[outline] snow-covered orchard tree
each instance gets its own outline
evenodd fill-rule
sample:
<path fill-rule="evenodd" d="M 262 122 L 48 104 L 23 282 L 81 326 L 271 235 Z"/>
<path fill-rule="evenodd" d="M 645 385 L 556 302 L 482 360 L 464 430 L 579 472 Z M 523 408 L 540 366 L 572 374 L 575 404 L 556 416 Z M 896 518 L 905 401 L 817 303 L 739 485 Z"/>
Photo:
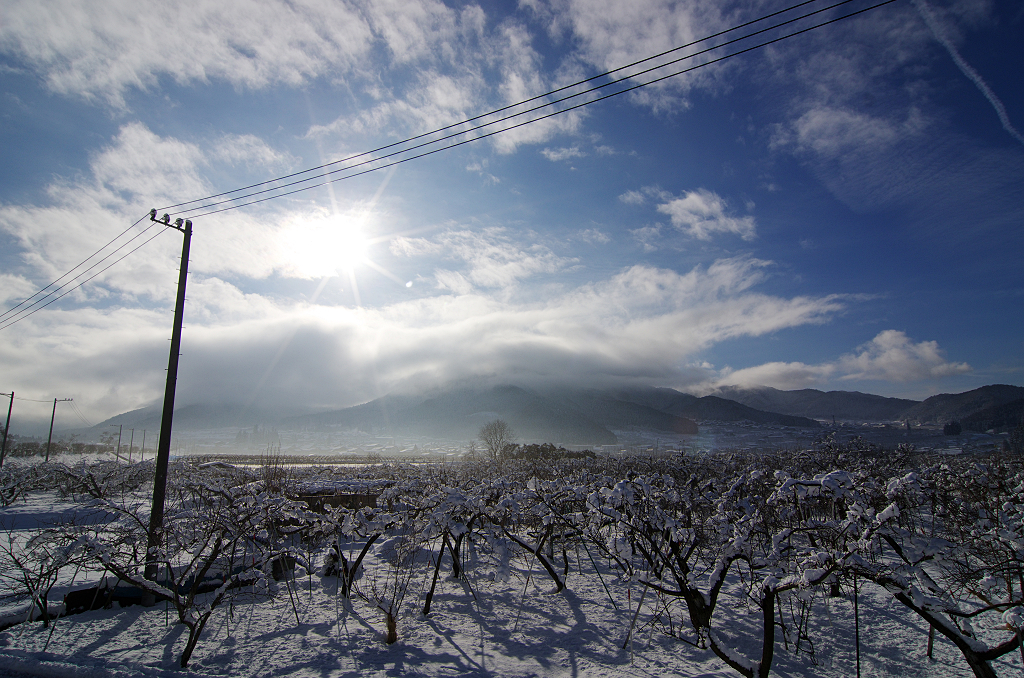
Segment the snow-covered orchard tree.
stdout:
<path fill-rule="evenodd" d="M 128 464 L 116 461 L 89 462 L 84 460 L 72 465 L 53 463 L 47 470 L 50 477 L 49 485 L 54 486 L 63 498 L 89 497 L 97 499 L 111 499 L 128 495 L 151 483 L 154 472 L 154 465 L 153 461 Z"/>
<path fill-rule="evenodd" d="M 720 474 L 704 467 L 681 482 L 669 474 L 637 476 L 606 485 L 589 494 L 590 538 L 629 580 L 635 581 L 657 595 L 682 601 L 695 635 L 694 644 L 706 644 L 719 658 L 746 678 L 768 677 L 774 658 L 779 601 L 792 595 L 803 601 L 807 594 L 830 581 L 856 551 L 840 537 L 846 512 L 840 508 L 853 481 L 849 474 L 837 472 L 796 480 L 783 471 L 774 475 L 756 468 L 748 472 Z M 714 614 L 724 595 L 734 605 L 752 606 L 759 620 L 744 625 L 720 626 Z M 761 649 L 754 658 L 735 648 L 737 644 Z M 809 606 L 800 606 L 802 616 L 810 613 Z M 669 613 L 671 608 L 662 602 L 660 608 Z M 784 634 L 793 631 L 783 625 Z"/>
<path fill-rule="evenodd" d="M 49 594 L 58 581 L 62 570 L 73 565 L 81 566 L 81 562 L 77 557 L 77 537 L 69 524 L 40 528 L 26 536 L 18 531 L 8 530 L 0 539 L 0 594 L 7 599 L 27 599 L 47 628 L 50 624 Z"/>
<path fill-rule="evenodd" d="M 1024 474 L 1019 463 L 994 462 L 986 464 L 972 462 L 949 463 L 892 478 L 886 484 L 862 487 L 862 495 L 883 498 L 888 506 L 880 512 L 866 505 L 854 505 L 849 512 L 850 527 L 862 541 L 861 557 L 851 564 L 851 570 L 887 589 L 901 603 L 930 623 L 930 628 L 946 637 L 958 648 L 977 677 L 993 678 L 997 675 L 989 662 L 1021 647 L 1019 612 L 1024 602 Z"/>
<path fill-rule="evenodd" d="M 239 477 L 199 472 L 193 465 L 177 464 L 168 475 L 169 483 L 161 544 L 158 552 L 147 555 L 141 546 L 147 543 L 149 505 L 147 501 L 101 501 L 96 505 L 115 517 L 113 521 L 97 528 L 81 542 L 81 551 L 120 579 L 174 605 L 179 621 L 189 629 L 189 635 L 179 663 L 185 668 L 212 613 L 241 586 L 266 584 L 265 572 L 276 559 L 288 554 L 285 537 L 303 529 L 309 523 L 303 504 L 278 493 L 268 491 L 263 481 L 235 484 Z M 152 582 L 144 576 L 147 559 L 153 559 L 159 566 L 159 574 Z"/>

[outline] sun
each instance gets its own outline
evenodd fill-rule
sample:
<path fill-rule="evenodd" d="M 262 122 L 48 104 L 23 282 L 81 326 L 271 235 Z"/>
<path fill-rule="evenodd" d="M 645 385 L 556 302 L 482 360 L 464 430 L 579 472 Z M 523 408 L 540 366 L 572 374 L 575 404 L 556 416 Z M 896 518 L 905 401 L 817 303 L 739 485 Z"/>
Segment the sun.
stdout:
<path fill-rule="evenodd" d="M 370 241 L 365 233 L 362 219 L 337 216 L 304 219 L 287 230 L 286 241 L 287 248 L 290 252 L 290 262 L 295 272 L 302 277 L 315 278 L 334 276 L 346 272 L 351 272 L 368 261 Z"/>

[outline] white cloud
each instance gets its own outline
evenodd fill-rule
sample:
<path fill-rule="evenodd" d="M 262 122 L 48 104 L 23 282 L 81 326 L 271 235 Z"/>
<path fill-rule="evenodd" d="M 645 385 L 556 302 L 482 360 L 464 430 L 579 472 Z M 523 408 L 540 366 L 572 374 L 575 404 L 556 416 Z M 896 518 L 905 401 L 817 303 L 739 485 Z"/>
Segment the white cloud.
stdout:
<path fill-rule="evenodd" d="M 639 205 L 645 203 L 645 197 L 641 191 L 631 190 L 620 195 L 619 200 L 626 204 Z"/>
<path fill-rule="evenodd" d="M 119 202 L 118 198 L 127 198 L 155 205 L 176 202 L 183 196 L 191 197 L 212 192 L 211 187 L 200 174 L 199 168 L 206 163 L 206 158 L 198 145 L 173 138 L 158 136 L 141 123 L 133 122 L 122 126 L 111 144 L 94 155 L 90 162 L 90 169 L 98 188 L 105 193 L 103 197 L 112 203 Z M 50 189 L 56 199 L 67 200 L 68 193 L 65 185 L 56 184 Z M 80 197 L 80 193 L 91 194 L 94 187 L 76 186 L 75 198 Z M 121 195 L 115 197 L 105 192 L 114 192 Z"/>
<path fill-rule="evenodd" d="M 44 3 L 14 0 L 5 4 L 5 20 L 0 26 L 0 46 L 42 75 L 52 91 L 92 98 L 97 96 L 122 107 L 127 89 L 154 87 L 162 76 L 181 84 L 222 80 L 237 86 L 257 88 L 276 83 L 295 85 L 329 73 L 344 73 L 356 67 L 376 39 L 383 39 L 397 56 L 415 49 L 415 39 L 395 23 L 396 18 L 380 10 L 370 18 L 353 3 L 316 0 L 294 4 L 280 0 L 233 0 L 229 2 L 199 0 L 165 3 L 116 0 L 100 3 L 60 0 Z M 418 16 L 439 3 L 403 3 L 407 12 Z M 412 29 L 426 30 L 430 27 L 413 24 Z"/>
<path fill-rule="evenodd" d="M 608 244 L 612 239 L 607 234 L 600 230 L 595 228 L 589 229 L 582 229 L 573 234 L 572 239 L 592 244 Z"/>
<path fill-rule="evenodd" d="M 487 158 L 479 161 L 470 163 L 466 167 L 467 171 L 477 173 L 488 185 L 496 185 L 501 183 L 501 179 L 487 171 L 488 163 Z"/>
<path fill-rule="evenodd" d="M 661 239 L 661 224 L 653 224 L 630 230 L 630 233 L 638 244 L 642 247 L 643 251 L 648 253 L 656 251 L 659 247 L 658 243 Z"/>
<path fill-rule="evenodd" d="M 7 312 L 7 304 L 13 305 L 33 294 L 37 288 L 28 280 L 23 277 L 6 273 L 0 273 L 0 303 L 5 305 L 1 312 Z"/>
<path fill-rule="evenodd" d="M 397 256 L 406 256 L 410 257 L 414 256 L 433 255 L 439 254 L 442 250 L 442 245 L 437 242 L 431 241 L 425 238 L 411 238 L 403 236 L 399 236 L 392 239 L 390 243 L 390 251 Z"/>
<path fill-rule="evenodd" d="M 297 159 L 289 154 L 278 151 L 270 146 L 263 140 L 251 134 L 242 135 L 228 134 L 217 140 L 214 144 L 210 154 L 212 158 L 230 165 L 244 165 L 257 168 L 273 168 L 293 166 L 297 163 Z"/>
<path fill-rule="evenodd" d="M 554 149 L 546 148 L 541 151 L 542 155 L 549 160 L 555 162 L 569 160 L 576 158 L 586 157 L 586 153 L 581 151 L 577 146 L 565 147 Z"/>
<path fill-rule="evenodd" d="M 259 295 L 243 294 L 224 281 L 207 278 L 190 286 L 178 402 L 247 402 L 255 396 L 258 406 L 323 407 L 357 404 L 390 391 L 442 385 L 461 378 L 514 375 L 523 382 L 535 379 L 568 380 L 578 383 L 648 380 L 663 383 L 695 379 L 688 363 L 696 352 L 732 337 L 765 335 L 784 328 L 825 321 L 843 306 L 837 298 L 784 298 L 753 292 L 769 263 L 749 258 L 726 259 L 683 273 L 643 266 L 628 267 L 608 277 L 545 296 L 543 301 L 519 299 L 487 284 L 501 284 L 524 272 L 491 271 L 481 280 L 481 269 L 437 270 L 435 278 L 448 292 L 370 308 L 329 307 L 272 301 Z M 84 308 L 39 314 L 7 331 L 0 347 L 0 368 L 15 383 L 45 384 L 71 398 L 94 419 L 153 400 L 160 393 L 169 324 L 168 308 L 157 310 Z M 288 337 L 293 336 L 259 394 L 252 391 Z M 452 233 L 448 241 L 476 250 L 463 233 Z M 483 250 L 501 246 L 502 238 L 491 234 Z"/>
<path fill-rule="evenodd" d="M 724 369 L 715 381 L 715 386 L 732 386 L 745 387 L 768 386 L 784 390 L 808 388 L 822 385 L 836 372 L 836 366 L 832 364 L 808 365 L 801 362 L 772 362 L 738 370 Z"/>
<path fill-rule="evenodd" d="M 501 79 L 497 86 L 498 98 L 503 105 L 513 104 L 571 82 L 574 78 L 563 81 L 549 79 L 545 75 L 542 56 L 532 45 L 533 37 L 523 25 L 510 21 L 501 24 L 493 37 L 494 50 L 493 63 L 500 69 Z M 543 143 L 560 134 L 572 134 L 577 133 L 586 114 L 584 110 L 577 110 L 526 125 L 491 138 L 496 152 L 505 154 L 513 152 L 519 145 Z M 515 124 L 527 118 L 523 117 L 509 121 Z M 561 76 L 566 79 L 568 73 Z"/>
<path fill-rule="evenodd" d="M 571 32 L 571 38 L 578 46 L 578 58 L 598 71 L 613 69 L 660 52 L 674 48 L 720 30 L 737 20 L 737 15 L 723 16 L 721 3 L 705 0 L 694 0 L 684 3 L 661 0 L 644 2 L 641 10 L 636 3 L 613 0 L 566 0 L 562 2 L 531 2 L 526 4 L 553 30 Z M 633 95 L 634 100 L 661 110 L 677 110 L 688 106 L 685 96 L 693 86 L 716 86 L 724 67 L 718 66 L 670 79 L 661 84 L 641 90 Z"/>
<path fill-rule="evenodd" d="M 444 269 L 436 269 L 435 274 L 436 285 L 438 289 L 449 291 L 457 295 L 466 295 L 471 293 L 473 289 L 472 283 L 461 273 Z"/>
<path fill-rule="evenodd" d="M 726 386 L 752 387 L 767 386 L 786 390 L 824 386 L 831 381 L 873 380 L 894 383 L 916 382 L 968 373 L 972 369 L 967 363 L 947 362 L 936 341 L 913 342 L 903 331 L 885 330 L 853 352 L 841 356 L 836 360 L 818 364 L 807 364 L 800 362 L 772 362 L 736 370 L 726 367 L 712 378 L 705 390 Z"/>
<path fill-rule="evenodd" d="M 430 34 L 431 49 L 421 54 L 413 76 L 408 77 L 398 69 L 399 64 L 387 62 L 377 65 L 380 70 L 394 75 L 389 88 L 381 87 L 376 78 L 361 83 L 373 102 L 354 113 L 347 112 L 327 125 L 312 125 L 305 136 L 318 139 L 330 135 L 346 136 L 380 132 L 418 134 L 457 123 L 491 109 L 504 107 L 572 82 L 581 76 L 573 67 L 557 69 L 553 77 L 545 71 L 542 57 L 532 45 L 533 37 L 527 28 L 512 18 L 501 20 L 490 28 L 479 7 L 470 7 L 453 16 L 454 26 Z M 508 130 L 490 137 L 491 146 L 500 154 L 513 153 L 520 145 L 545 143 L 557 135 L 577 133 L 585 116 L 585 111 L 573 111 L 514 129 L 510 127 L 543 113 L 531 114 L 499 123 L 496 119 L 512 114 L 511 109 L 489 119 L 476 120 L 475 125 L 494 122 L 463 138 Z"/>
<path fill-rule="evenodd" d="M 824 158 L 833 158 L 853 152 L 864 153 L 884 151 L 900 140 L 919 133 L 926 125 L 917 108 L 910 108 L 905 121 L 896 121 L 849 110 L 826 107 L 816 107 L 804 113 L 787 128 L 779 128 L 773 136 L 771 143 L 775 148 L 791 145 L 799 151 L 813 153 Z"/>
<path fill-rule="evenodd" d="M 510 18 L 490 26 L 482 8 L 472 5 L 456 11 L 438 0 L 366 2 L 359 0 L 306 0 L 298 4 L 281 0 L 186 0 L 172 4 L 113 0 L 97 5 L 76 0 L 56 0 L 47 4 L 13 0 L 4 7 L 4 22 L 0 24 L 0 52 L 11 56 L 42 77 L 52 92 L 98 100 L 124 110 L 130 91 L 157 88 L 163 78 L 181 85 L 222 81 L 240 88 L 258 89 L 278 85 L 299 87 L 327 77 L 369 103 L 327 124 L 311 125 L 306 137 L 374 133 L 398 127 L 414 134 L 453 123 L 497 106 L 513 103 L 553 88 L 527 28 Z M 509 154 L 522 144 L 542 143 L 559 134 L 576 132 L 584 114 L 578 110 L 491 138 L 496 151 Z M 558 76 L 569 82 L 576 74 L 571 65 Z"/>
<path fill-rule="evenodd" d="M 756 225 L 753 217 L 735 217 L 726 213 L 726 204 L 720 196 L 704 189 L 698 189 L 694 191 L 685 192 L 681 198 L 675 198 L 658 206 L 658 211 L 670 216 L 672 224 L 692 237 L 703 240 L 709 240 L 714 234 L 729 233 L 738 235 L 745 240 L 752 240 L 756 235 Z"/>
<path fill-rule="evenodd" d="M 432 239 L 418 238 L 397 238 L 392 241 L 392 252 L 397 255 L 412 256 L 435 255 L 462 262 L 467 269 L 463 272 L 455 272 L 446 268 L 438 269 L 435 275 L 438 286 L 461 294 L 468 293 L 467 285 L 483 288 L 508 288 L 535 275 L 556 273 L 576 263 L 577 259 L 558 256 L 547 247 L 536 243 L 525 245 L 517 243 L 504 228 L 492 227 L 477 231 L 462 229 L 448 229 Z"/>
<path fill-rule="evenodd" d="M 91 161 L 92 176 L 75 180 L 58 180 L 47 188 L 51 203 L 46 206 L 0 205 L 0 229 L 13 237 L 18 247 L 8 256 L 20 258 L 26 268 L 23 274 L 42 286 L 78 265 L 87 253 L 91 253 L 145 214 L 143 206 L 167 204 L 178 188 L 200 194 L 208 188 L 195 169 L 203 156 L 197 147 L 174 140 L 159 138 L 143 126 L 134 124 L 123 127 L 111 146 L 94 155 Z M 92 285 L 71 298 L 82 299 L 84 293 L 101 299 L 111 294 L 150 295 L 157 299 L 173 298 L 173 271 L 177 269 L 173 245 L 167 248 L 164 236 L 146 247 L 147 257 L 133 256 L 97 278 Z M 146 220 L 118 243 L 138 234 L 151 224 Z M 139 245 L 153 233 L 160 232 L 158 227 L 129 246 Z M 162 163 L 153 162 L 154 157 L 161 157 Z M 101 266 L 88 274 L 99 273 Z"/>
<path fill-rule="evenodd" d="M 619 200 L 625 204 L 640 205 L 644 204 L 648 199 L 661 200 L 665 201 L 672 199 L 672 194 L 663 190 L 656 186 L 647 186 L 637 190 L 629 190 L 619 196 Z"/>
<path fill-rule="evenodd" d="M 947 362 L 936 341 L 923 341 L 915 344 L 903 331 L 887 330 L 878 334 L 874 339 L 860 347 L 854 353 L 840 357 L 839 366 L 846 373 L 842 379 L 866 379 L 905 382 L 944 377 L 971 372 L 969 364 Z"/>

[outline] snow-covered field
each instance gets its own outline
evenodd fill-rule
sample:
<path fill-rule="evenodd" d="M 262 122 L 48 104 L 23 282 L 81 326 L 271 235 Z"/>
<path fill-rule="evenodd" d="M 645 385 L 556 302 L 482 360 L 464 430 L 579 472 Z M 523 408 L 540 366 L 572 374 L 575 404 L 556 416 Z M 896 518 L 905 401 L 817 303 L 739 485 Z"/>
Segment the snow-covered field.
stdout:
<path fill-rule="evenodd" d="M 384 536 L 369 548 L 348 597 L 340 596 L 338 577 L 317 574 L 328 557 L 323 549 L 307 551 L 308 572 L 300 565 L 280 582 L 267 577 L 234 590 L 214 609 L 186 669 L 178 667 L 189 633 L 171 604 L 102 609 L 57 618 L 48 629 L 41 621 L 16 624 L 0 632 L 0 673 L 46 676 L 355 676 L 740 676 L 696 637 L 682 601 L 644 585 L 640 567 L 630 577 L 614 566 L 616 544 L 606 554 L 578 539 L 551 550 L 548 560 L 565 581 L 561 592 L 540 561 L 544 548 L 532 553 L 481 529 L 465 543 L 462 577 L 454 577 L 441 533 L 423 522 L 414 547 L 406 550 L 389 533 L 408 534 L 408 527 L 383 529 Z M 861 676 L 974 676 L 958 648 L 936 633 L 932 658 L 926 657 L 929 623 L 876 584 L 859 578 L 856 616 L 851 579 L 846 577 L 836 597 L 827 585 L 805 586 L 779 598 L 773 676 L 857 676 L 858 629 Z M 748 572 L 736 568 L 727 578 L 712 622 L 719 641 L 735 657 L 760 659 L 762 610 L 750 595 Z M 53 490 L 32 491 L 0 511 L 4 543 L 21 545 L 38 528 L 67 521 L 69 515 L 97 517 L 85 499 L 60 498 Z M 97 581 L 101 572 L 79 559 L 63 568 L 49 598 L 56 604 L 66 591 Z M 1000 677 L 1024 673 L 1021 654 L 1015 650 L 990 663 Z M 340 546 L 352 563 L 366 542 L 366 533 L 350 526 Z M 398 642 L 386 643 L 386 620 L 380 605 L 396 600 Z M 1009 636 L 993 624 L 974 628 L 979 639 L 997 643 Z M 11 596 L 0 616 L 26 614 L 26 598 Z M 442 565 L 428 616 L 422 612 L 440 556 Z M 125 503 L 115 489 L 109 501 Z M 464 526 L 443 535 L 459 535 Z"/>

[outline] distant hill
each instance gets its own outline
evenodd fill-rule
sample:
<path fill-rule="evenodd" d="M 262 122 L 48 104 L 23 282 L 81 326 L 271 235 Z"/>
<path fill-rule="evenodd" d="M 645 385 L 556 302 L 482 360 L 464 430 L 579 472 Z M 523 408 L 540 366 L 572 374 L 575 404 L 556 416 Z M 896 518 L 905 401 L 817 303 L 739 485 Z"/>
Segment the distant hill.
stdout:
<path fill-rule="evenodd" d="M 673 415 L 701 421 L 712 421 L 733 422 L 748 421 L 760 424 L 815 428 L 820 424 L 810 418 L 757 409 L 735 401 L 715 396 L 700 397 L 665 388 L 633 388 L 614 391 L 616 397 Z"/>
<path fill-rule="evenodd" d="M 1019 418 L 1024 386 L 992 385 L 959 394 L 940 394 L 921 402 L 854 392 L 804 390 L 786 391 L 765 387 L 745 389 L 729 387 L 712 396 L 700 397 L 667 388 L 637 387 L 604 390 L 558 387 L 534 390 L 510 386 L 442 389 L 421 396 L 386 396 L 358 406 L 318 413 L 244 410 L 238 406 L 194 404 L 175 409 L 174 430 L 229 428 L 248 428 L 256 424 L 284 428 L 340 428 L 454 440 L 474 439 L 482 425 L 500 417 L 515 428 L 521 440 L 582 445 L 615 444 L 615 431 L 641 429 L 687 434 L 696 432 L 698 422 L 751 422 L 770 426 L 819 427 L 817 420 L 909 421 L 919 424 L 940 424 L 959 420 L 967 429 L 983 431 L 1015 425 Z M 160 425 L 160 407 L 152 406 L 120 414 L 82 432 L 92 435 L 109 431 L 109 424 L 158 432 Z"/>
<path fill-rule="evenodd" d="M 472 439 L 484 423 L 499 417 L 512 425 L 521 438 L 560 443 L 585 444 L 610 444 L 615 442 L 614 430 L 642 429 L 693 435 L 699 428 L 694 420 L 734 422 L 747 421 L 762 424 L 817 428 L 818 423 L 811 419 L 757 410 L 735 402 L 713 396 L 697 397 L 670 389 L 642 388 L 611 390 L 577 389 L 567 387 L 542 389 L 538 392 L 513 386 L 502 386 L 489 389 L 461 389 L 439 392 L 423 399 L 383 398 L 357 407 L 287 420 L 286 424 L 325 427 L 337 426 L 457 439 Z"/>
<path fill-rule="evenodd" d="M 744 388 L 726 387 L 719 391 L 720 396 L 757 409 L 817 419 L 856 421 L 887 421 L 902 420 L 904 411 L 919 404 L 919 401 L 879 396 L 857 392 L 835 391 L 824 392 L 816 389 L 785 391 L 769 387 Z"/>
<path fill-rule="evenodd" d="M 624 398 L 612 392 L 584 389 L 556 389 L 543 392 L 549 399 L 565 403 L 580 411 L 589 418 L 611 429 L 646 429 L 670 432 L 680 434 L 696 434 L 698 430 L 697 424 L 688 418 Z"/>
<path fill-rule="evenodd" d="M 974 414 L 987 409 L 1007 404 L 1024 397 L 1024 387 L 1005 385 L 990 385 L 959 394 L 942 394 L 931 397 L 905 411 L 900 417 L 922 424 L 942 424 L 952 421 L 960 421 Z"/>
<path fill-rule="evenodd" d="M 438 392 L 424 397 L 384 397 L 356 407 L 287 419 L 282 425 L 320 428 L 343 427 L 367 431 L 460 440 L 474 439 L 483 425 L 495 419 L 503 419 L 514 428 L 520 440 L 535 440 L 560 444 L 603 445 L 616 443 L 617 439 L 611 431 L 568 404 L 544 397 L 532 391 L 513 386 L 500 386 L 487 389 L 472 389 L 464 388 Z"/>
<path fill-rule="evenodd" d="M 1024 399 L 1019 399 L 1008 403 L 987 408 L 963 418 L 960 422 L 963 429 L 979 432 L 986 432 L 993 429 L 998 432 L 1011 431 L 1024 422 Z"/>
<path fill-rule="evenodd" d="M 257 424 L 272 425 L 281 420 L 286 413 L 278 411 L 268 411 L 252 408 L 244 409 L 240 406 L 228 405 L 192 404 L 175 408 L 173 422 L 173 430 L 194 430 L 232 427 L 247 428 Z M 132 428 L 139 430 L 158 431 L 161 425 L 162 409 L 158 404 L 116 415 L 94 426 L 88 430 L 99 433 L 107 432 L 110 426 L 122 425 L 125 429 Z"/>

